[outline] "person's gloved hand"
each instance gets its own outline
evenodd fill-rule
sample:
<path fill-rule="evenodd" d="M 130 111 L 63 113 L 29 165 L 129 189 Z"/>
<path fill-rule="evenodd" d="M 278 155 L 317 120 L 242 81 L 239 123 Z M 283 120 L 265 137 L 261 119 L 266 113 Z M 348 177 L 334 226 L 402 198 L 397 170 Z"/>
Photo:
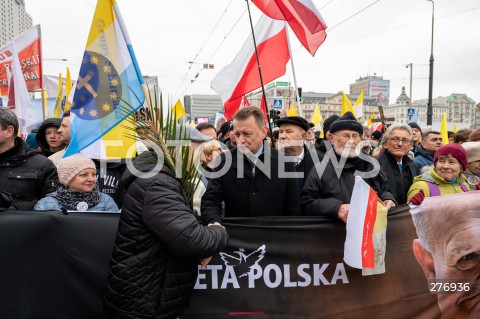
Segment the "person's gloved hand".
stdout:
<path fill-rule="evenodd" d="M 422 190 L 419 191 L 419 192 L 410 199 L 410 203 L 411 203 L 418 206 L 419 205 L 422 203 L 425 197 L 424 191 Z"/>

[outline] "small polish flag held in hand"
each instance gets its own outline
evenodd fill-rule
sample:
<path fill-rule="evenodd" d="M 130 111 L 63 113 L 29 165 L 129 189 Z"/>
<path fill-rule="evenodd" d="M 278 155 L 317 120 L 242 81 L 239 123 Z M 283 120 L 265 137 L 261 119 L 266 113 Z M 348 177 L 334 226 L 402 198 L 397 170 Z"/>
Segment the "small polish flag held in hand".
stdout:
<path fill-rule="evenodd" d="M 360 177 L 356 175 L 355 184 L 350 203 L 350 209 L 346 225 L 347 231 L 344 254 L 344 261 L 350 266 L 355 268 L 362 269 L 362 274 L 367 275 L 380 274 L 385 272 L 385 265 L 384 261 L 386 249 L 386 238 L 387 210 L 382 204 L 374 190 Z"/>

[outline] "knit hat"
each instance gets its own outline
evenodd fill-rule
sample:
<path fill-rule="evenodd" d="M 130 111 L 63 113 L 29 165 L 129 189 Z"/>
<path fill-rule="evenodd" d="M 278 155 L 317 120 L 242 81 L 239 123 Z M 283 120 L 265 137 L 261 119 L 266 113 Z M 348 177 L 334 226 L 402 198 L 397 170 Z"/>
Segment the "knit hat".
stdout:
<path fill-rule="evenodd" d="M 330 130 L 330 127 L 332 123 L 340 118 L 341 117 L 335 114 L 325 119 L 325 121 L 323 123 L 323 131 L 326 137 L 326 132 Z M 326 138 L 325 136 L 325 140 Z"/>
<path fill-rule="evenodd" d="M 469 135 L 468 141 L 480 141 L 480 128 L 479 128 L 475 130 Z"/>
<path fill-rule="evenodd" d="M 438 158 L 439 157 L 443 155 L 449 155 L 457 159 L 462 166 L 463 168 L 463 172 L 467 167 L 468 163 L 467 158 L 467 153 L 463 147 L 459 144 L 451 143 L 444 145 L 437 150 L 434 155 L 434 163 L 435 165 Z"/>
<path fill-rule="evenodd" d="M 468 157 L 467 159 L 468 163 L 478 161 L 480 160 L 480 142 L 466 142 L 460 145 L 466 150 Z"/>
<path fill-rule="evenodd" d="M 415 128 L 419 130 L 420 132 L 420 134 L 422 134 L 422 130 L 418 124 L 414 122 L 411 122 L 407 124 L 413 129 L 414 128 Z"/>
<path fill-rule="evenodd" d="M 279 127 L 283 124 L 290 124 L 298 126 L 304 130 L 307 131 L 309 130 L 309 124 L 304 118 L 297 116 L 291 116 L 287 117 L 284 117 L 276 121 L 276 125 Z"/>
<path fill-rule="evenodd" d="M 62 185 L 67 186 L 70 181 L 80 172 L 85 169 L 90 168 L 96 170 L 95 163 L 90 159 L 80 154 L 76 154 L 71 156 L 64 158 L 58 163 L 57 169 L 59 180 Z"/>
<path fill-rule="evenodd" d="M 341 117 L 337 120 L 332 123 L 330 127 L 330 133 L 332 133 L 343 130 L 347 130 L 354 131 L 360 134 L 361 136 L 363 133 L 363 127 L 361 123 L 356 119 L 352 112 L 348 111 L 350 112 L 347 112 Z"/>

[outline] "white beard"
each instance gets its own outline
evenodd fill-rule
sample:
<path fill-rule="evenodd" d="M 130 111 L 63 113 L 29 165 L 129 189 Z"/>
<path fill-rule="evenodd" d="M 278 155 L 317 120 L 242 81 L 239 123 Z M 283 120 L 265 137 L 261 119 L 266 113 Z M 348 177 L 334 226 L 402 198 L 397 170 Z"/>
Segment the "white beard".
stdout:
<path fill-rule="evenodd" d="M 345 146 L 341 148 L 337 147 L 334 144 L 334 150 L 336 154 L 342 157 L 347 158 L 353 158 L 358 157 L 362 149 L 358 146 L 361 144 L 357 144 L 357 147 L 353 147 L 353 143 L 350 141 L 345 144 Z"/>

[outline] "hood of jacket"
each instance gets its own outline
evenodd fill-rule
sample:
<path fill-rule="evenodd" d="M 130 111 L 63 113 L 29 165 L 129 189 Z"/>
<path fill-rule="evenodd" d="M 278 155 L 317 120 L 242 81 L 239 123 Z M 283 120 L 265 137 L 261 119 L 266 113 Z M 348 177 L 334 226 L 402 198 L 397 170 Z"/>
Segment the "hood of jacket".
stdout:
<path fill-rule="evenodd" d="M 50 147 L 47 142 L 45 132 L 47 128 L 51 127 L 55 127 L 58 129 L 61 125 L 62 119 L 58 118 L 49 118 L 44 121 L 40 126 L 36 135 L 36 140 L 43 152 L 48 153 L 53 153 L 50 151 Z"/>

